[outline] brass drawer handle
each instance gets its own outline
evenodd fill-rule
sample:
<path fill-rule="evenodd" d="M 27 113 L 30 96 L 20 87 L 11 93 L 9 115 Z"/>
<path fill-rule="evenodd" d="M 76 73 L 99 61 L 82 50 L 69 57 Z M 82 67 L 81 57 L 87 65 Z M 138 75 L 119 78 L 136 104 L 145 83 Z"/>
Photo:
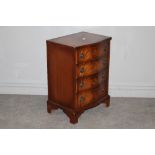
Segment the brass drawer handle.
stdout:
<path fill-rule="evenodd" d="M 85 98 L 84 96 L 80 96 L 80 103 L 84 102 Z"/>
<path fill-rule="evenodd" d="M 84 73 L 84 67 L 83 67 L 81 68 L 80 69 L 80 73 Z"/>
<path fill-rule="evenodd" d="M 80 53 L 80 59 L 83 59 L 84 58 L 84 54 L 82 53 Z"/>
<path fill-rule="evenodd" d="M 81 89 L 84 85 L 84 82 L 81 81 L 80 83 L 80 87 Z"/>

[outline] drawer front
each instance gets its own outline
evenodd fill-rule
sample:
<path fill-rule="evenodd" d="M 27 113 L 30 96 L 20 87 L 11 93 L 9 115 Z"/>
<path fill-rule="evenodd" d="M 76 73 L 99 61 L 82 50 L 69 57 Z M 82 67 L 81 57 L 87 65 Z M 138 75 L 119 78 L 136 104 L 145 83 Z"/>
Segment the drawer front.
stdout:
<path fill-rule="evenodd" d="M 86 46 L 85 47 L 81 47 L 77 49 L 77 63 L 87 62 L 88 61 L 92 60 L 97 59 L 104 56 L 106 57 L 108 52 L 109 52 L 109 42 L 105 41 L 105 42 L 99 44 Z"/>
<path fill-rule="evenodd" d="M 96 89 L 85 91 L 82 92 L 77 95 L 77 100 L 78 106 L 79 108 L 84 107 L 88 105 L 92 105 L 91 104 L 107 94 L 107 89 L 102 87 L 99 87 Z"/>
<path fill-rule="evenodd" d="M 77 71 L 76 69 L 77 76 L 76 76 L 77 78 L 81 77 L 88 76 L 95 74 L 102 71 L 102 70 L 107 68 L 108 62 L 107 58 L 103 57 L 105 58 L 101 58 L 100 60 L 95 61 L 82 64 L 78 65 L 77 66 Z"/>
<path fill-rule="evenodd" d="M 104 71 L 98 74 L 91 77 L 87 77 L 81 78 L 78 79 L 76 85 L 76 92 L 78 92 L 89 89 L 95 88 L 99 86 L 101 84 L 105 85 L 107 80 L 107 70 Z"/>

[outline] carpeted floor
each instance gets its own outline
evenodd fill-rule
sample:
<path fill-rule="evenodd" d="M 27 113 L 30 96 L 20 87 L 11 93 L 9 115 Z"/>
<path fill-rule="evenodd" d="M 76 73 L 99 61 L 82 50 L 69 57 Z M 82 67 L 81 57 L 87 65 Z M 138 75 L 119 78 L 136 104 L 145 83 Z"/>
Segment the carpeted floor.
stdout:
<path fill-rule="evenodd" d="M 79 119 L 79 123 L 74 125 L 70 124 L 67 116 L 60 110 L 55 110 L 52 114 L 48 114 L 46 110 L 46 104 L 47 96 L 41 96 L 19 95 L 0 95 L 0 128 L 9 129 L 11 128 L 16 129 L 20 128 L 39 129 L 39 128 L 48 129 L 57 128 L 55 129 L 64 128 L 97 128 L 118 129 L 125 128 L 123 129 L 134 128 L 155 128 L 155 99 L 137 98 L 111 98 L 111 106 L 108 108 L 104 107 L 103 104 L 100 105 L 83 113 Z"/>

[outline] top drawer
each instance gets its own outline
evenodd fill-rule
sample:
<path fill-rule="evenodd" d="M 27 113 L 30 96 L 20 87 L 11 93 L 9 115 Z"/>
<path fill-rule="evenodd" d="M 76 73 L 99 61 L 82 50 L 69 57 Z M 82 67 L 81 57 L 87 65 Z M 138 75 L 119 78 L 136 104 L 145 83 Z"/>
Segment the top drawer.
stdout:
<path fill-rule="evenodd" d="M 104 56 L 108 56 L 107 55 L 109 51 L 109 41 L 105 41 L 97 44 L 85 46 L 77 48 L 77 64 L 84 62 L 85 62 L 97 59 Z"/>

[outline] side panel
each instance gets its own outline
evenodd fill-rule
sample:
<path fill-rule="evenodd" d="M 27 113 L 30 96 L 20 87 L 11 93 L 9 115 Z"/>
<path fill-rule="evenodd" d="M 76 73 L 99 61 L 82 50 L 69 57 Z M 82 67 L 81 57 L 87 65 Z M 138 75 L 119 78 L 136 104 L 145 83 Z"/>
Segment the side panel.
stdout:
<path fill-rule="evenodd" d="M 65 46 L 49 42 L 47 42 L 47 57 L 48 77 L 48 100 L 50 100 L 54 101 L 54 102 L 66 107 L 72 108 L 74 104 L 74 63 L 75 65 L 74 58 L 74 49 L 70 47 Z"/>

